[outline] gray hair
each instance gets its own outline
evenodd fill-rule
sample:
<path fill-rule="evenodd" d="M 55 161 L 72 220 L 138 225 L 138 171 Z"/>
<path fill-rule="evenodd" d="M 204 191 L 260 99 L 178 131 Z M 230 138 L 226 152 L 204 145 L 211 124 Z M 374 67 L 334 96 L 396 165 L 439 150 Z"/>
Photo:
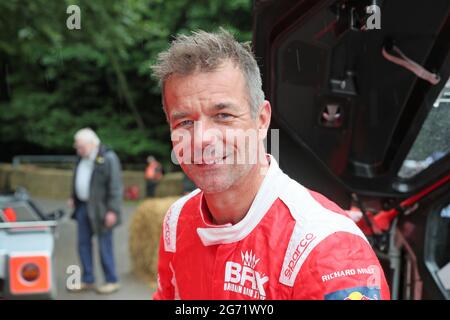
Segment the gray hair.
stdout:
<path fill-rule="evenodd" d="M 154 75 L 159 81 L 164 95 L 164 83 L 170 75 L 174 74 L 189 75 L 197 71 L 204 72 L 210 72 L 216 70 L 224 61 L 231 60 L 242 71 L 248 92 L 248 101 L 250 105 L 250 110 L 253 117 L 258 114 L 259 108 L 264 101 L 265 97 L 262 88 L 262 82 L 259 68 L 250 47 L 249 43 L 240 43 L 234 39 L 233 35 L 224 29 L 220 27 L 219 32 L 213 33 L 206 32 L 201 30 L 195 31 L 190 35 L 177 35 L 167 50 L 160 53 L 156 64 L 151 67 Z"/>
<path fill-rule="evenodd" d="M 81 140 L 88 143 L 91 143 L 97 146 L 100 144 L 100 140 L 96 133 L 90 128 L 82 128 L 75 133 L 74 138 L 76 140 Z"/>

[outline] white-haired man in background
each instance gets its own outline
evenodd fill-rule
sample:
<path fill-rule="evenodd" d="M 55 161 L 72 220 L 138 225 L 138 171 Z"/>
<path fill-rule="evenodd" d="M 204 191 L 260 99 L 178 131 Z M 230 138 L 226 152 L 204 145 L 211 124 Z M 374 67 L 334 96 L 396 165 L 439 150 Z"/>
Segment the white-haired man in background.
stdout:
<path fill-rule="evenodd" d="M 123 190 L 121 174 L 121 165 L 118 157 L 115 152 L 103 145 L 95 132 L 89 128 L 83 128 L 74 135 L 74 147 L 79 157 L 74 172 L 71 203 L 75 209 L 72 218 L 76 220 L 78 225 L 78 250 L 83 272 L 81 286 L 73 291 L 95 289 L 95 280 L 92 253 L 92 237 L 97 234 L 99 247 L 101 263 L 106 283 L 96 289 L 100 293 L 112 293 L 119 289 L 119 281 L 116 271 L 113 250 L 113 228 L 120 223 Z"/>

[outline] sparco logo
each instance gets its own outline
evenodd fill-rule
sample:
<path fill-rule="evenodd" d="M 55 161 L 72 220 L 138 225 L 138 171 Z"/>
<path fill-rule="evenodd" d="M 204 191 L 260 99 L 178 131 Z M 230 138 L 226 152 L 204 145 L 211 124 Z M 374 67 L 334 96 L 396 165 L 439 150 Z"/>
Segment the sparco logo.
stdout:
<path fill-rule="evenodd" d="M 166 216 L 164 223 L 164 239 L 167 246 L 169 246 L 171 245 L 170 232 L 170 226 L 169 222 L 171 217 L 172 211 L 170 207 L 169 211 Z"/>
<path fill-rule="evenodd" d="M 288 266 L 285 270 L 285 275 L 289 280 L 292 275 L 294 271 L 296 264 L 297 266 L 298 261 L 309 245 L 315 238 L 315 236 L 311 233 L 307 233 L 304 237 L 299 243 L 291 257 Z"/>
<path fill-rule="evenodd" d="M 241 252 L 242 264 L 230 261 L 226 262 L 224 289 L 226 291 L 230 291 L 246 295 L 252 298 L 264 300 L 267 297 L 264 289 L 264 285 L 269 279 L 269 277 L 262 274 L 255 270 L 256 266 L 260 259 L 256 259 L 256 256 L 251 252 L 246 251 L 245 253 Z"/>

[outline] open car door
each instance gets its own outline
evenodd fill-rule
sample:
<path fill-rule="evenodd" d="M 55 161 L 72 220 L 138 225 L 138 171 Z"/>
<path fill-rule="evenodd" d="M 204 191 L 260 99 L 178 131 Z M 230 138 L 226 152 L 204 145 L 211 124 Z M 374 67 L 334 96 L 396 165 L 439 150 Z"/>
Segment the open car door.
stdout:
<path fill-rule="evenodd" d="M 273 117 L 271 127 L 279 130 L 279 163 L 283 170 L 308 188 L 319 191 L 349 211 L 353 208 L 357 222 L 367 235 L 385 268 L 394 299 L 450 299 L 450 81 L 450 4 L 448 0 L 438 0 L 431 2 L 420 0 L 330 1 L 254 0 L 253 45 L 262 71 L 264 92 L 272 105 Z"/>

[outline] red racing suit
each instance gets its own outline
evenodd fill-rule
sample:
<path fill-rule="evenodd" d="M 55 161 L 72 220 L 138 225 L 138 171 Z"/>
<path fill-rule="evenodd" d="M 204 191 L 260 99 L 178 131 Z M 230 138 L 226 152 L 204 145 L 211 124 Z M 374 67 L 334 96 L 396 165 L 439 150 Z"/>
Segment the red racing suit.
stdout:
<path fill-rule="evenodd" d="M 158 288 L 154 295 L 154 299 L 331 299 L 371 300 L 390 299 L 390 294 L 383 271 L 375 254 L 361 231 L 341 208 L 320 194 L 310 191 L 283 173 L 272 156 L 269 170 L 246 216 L 238 224 L 213 225 L 204 212 L 205 205 L 202 191 L 198 189 L 175 202 L 168 211 L 164 219 L 159 251 L 158 272 Z"/>

